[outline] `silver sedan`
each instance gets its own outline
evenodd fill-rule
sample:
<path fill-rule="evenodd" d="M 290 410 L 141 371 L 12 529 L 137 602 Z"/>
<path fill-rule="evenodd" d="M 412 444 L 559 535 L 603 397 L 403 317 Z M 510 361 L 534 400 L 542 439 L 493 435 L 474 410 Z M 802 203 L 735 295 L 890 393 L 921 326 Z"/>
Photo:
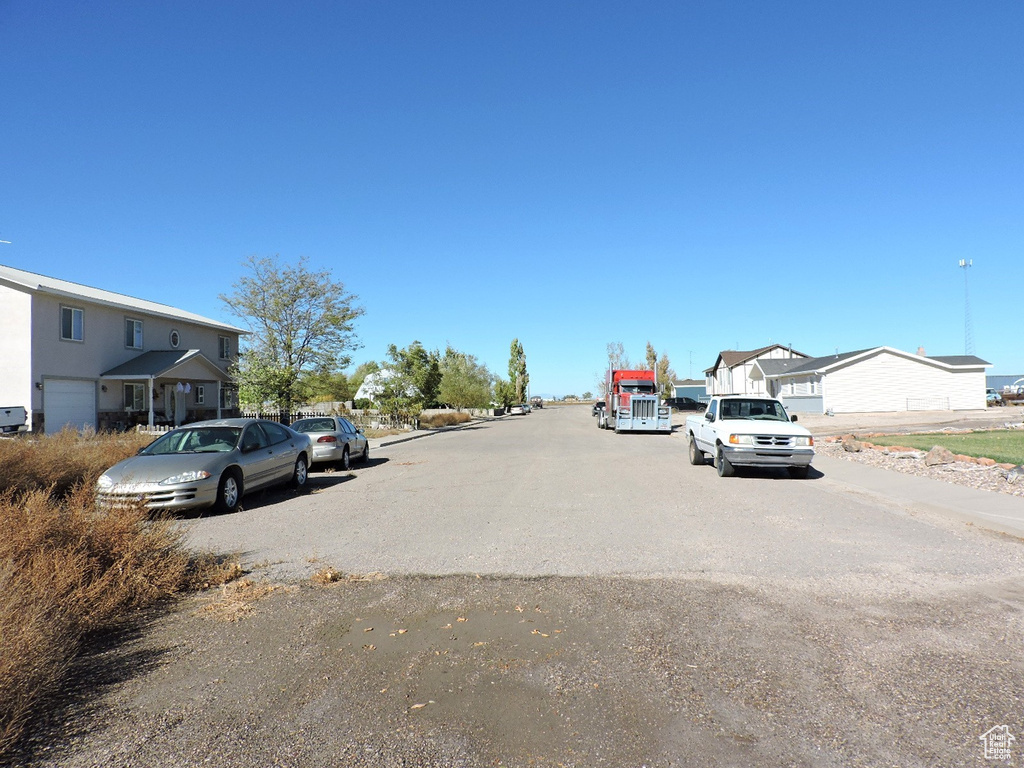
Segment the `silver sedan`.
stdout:
<path fill-rule="evenodd" d="M 213 506 L 219 512 L 232 512 L 237 509 L 244 494 L 261 488 L 288 483 L 299 489 L 306 484 L 312 457 L 310 438 L 274 421 L 238 418 L 192 423 L 164 434 L 133 457 L 119 462 L 102 474 L 97 483 L 97 502 L 102 505 L 142 503 L 151 509 L 180 510 Z"/>
<path fill-rule="evenodd" d="M 353 460 L 368 461 L 369 448 L 367 439 L 361 430 L 344 417 L 332 416 L 318 416 L 297 420 L 292 425 L 292 429 L 309 435 L 312 441 L 312 460 L 314 464 L 325 463 L 333 464 L 344 470 L 348 470 Z"/>

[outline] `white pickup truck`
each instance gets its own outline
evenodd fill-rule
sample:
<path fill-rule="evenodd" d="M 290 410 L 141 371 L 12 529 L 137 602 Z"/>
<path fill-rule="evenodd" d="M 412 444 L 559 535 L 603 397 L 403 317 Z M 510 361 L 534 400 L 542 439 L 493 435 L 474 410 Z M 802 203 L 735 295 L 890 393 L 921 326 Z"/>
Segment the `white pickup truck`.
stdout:
<path fill-rule="evenodd" d="M 733 475 L 736 467 L 787 467 L 793 477 L 806 478 L 814 455 L 813 438 L 808 430 L 796 424 L 797 416 L 790 418 L 779 401 L 764 396 L 713 396 L 704 412 L 688 416 L 684 424 L 689 442 L 690 464 L 699 465 L 706 463 L 706 455 L 711 454 L 719 475 L 724 477 Z"/>
<path fill-rule="evenodd" d="M 27 421 L 27 412 L 25 408 L 21 406 L 13 406 L 11 407 L 0 407 L 0 433 L 16 432 L 20 431 Z"/>

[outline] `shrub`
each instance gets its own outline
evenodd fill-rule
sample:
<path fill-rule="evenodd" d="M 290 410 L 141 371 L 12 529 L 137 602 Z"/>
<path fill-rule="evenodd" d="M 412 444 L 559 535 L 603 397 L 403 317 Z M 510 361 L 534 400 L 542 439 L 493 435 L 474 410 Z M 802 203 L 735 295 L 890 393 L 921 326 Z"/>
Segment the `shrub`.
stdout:
<path fill-rule="evenodd" d="M 132 455 L 153 440 L 153 436 L 136 433 L 103 433 L 84 438 L 74 431 L 66 430 L 54 435 L 38 436 L 0 440 L 0 488 L 23 493 L 40 490 L 48 490 L 58 498 L 66 496 L 76 485 L 93 483 L 103 471 L 119 461 Z"/>
<path fill-rule="evenodd" d="M 56 698 L 89 638 L 138 620 L 140 610 L 182 590 L 219 583 L 238 575 L 238 564 L 226 564 L 210 555 L 194 555 L 184 545 L 181 529 L 171 520 L 154 518 L 142 507 L 102 510 L 95 508 L 94 481 L 105 468 L 134 452 L 150 438 L 124 435 L 83 438 L 69 432 L 50 437 L 0 442 L 0 559 L 0 761 L 19 744 L 27 725 Z"/>
<path fill-rule="evenodd" d="M 458 425 L 470 422 L 473 418 L 468 414 L 454 411 L 452 412 L 438 413 L 425 417 L 421 417 L 419 425 L 423 428 L 435 428 Z"/>

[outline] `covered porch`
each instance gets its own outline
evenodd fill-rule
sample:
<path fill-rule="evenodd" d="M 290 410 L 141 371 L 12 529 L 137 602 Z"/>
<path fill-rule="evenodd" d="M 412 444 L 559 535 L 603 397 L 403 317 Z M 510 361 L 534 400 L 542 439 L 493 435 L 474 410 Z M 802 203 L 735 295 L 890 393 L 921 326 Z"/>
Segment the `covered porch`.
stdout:
<path fill-rule="evenodd" d="M 154 350 L 142 354 L 101 374 L 101 411 L 100 420 L 109 422 L 111 429 L 120 426 L 125 428 L 141 424 L 151 427 L 160 425 L 175 426 L 192 421 L 226 417 L 235 413 L 235 392 L 230 375 L 196 350 Z"/>

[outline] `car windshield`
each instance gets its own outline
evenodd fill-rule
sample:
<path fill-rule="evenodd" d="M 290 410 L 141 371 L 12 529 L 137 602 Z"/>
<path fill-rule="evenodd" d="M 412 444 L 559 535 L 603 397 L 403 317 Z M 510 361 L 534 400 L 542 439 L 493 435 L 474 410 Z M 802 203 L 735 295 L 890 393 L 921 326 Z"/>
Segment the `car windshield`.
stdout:
<path fill-rule="evenodd" d="M 182 453 L 225 452 L 234 450 L 242 430 L 238 427 L 197 427 L 173 430 L 162 436 L 140 452 L 144 455 L 161 455 Z"/>
<path fill-rule="evenodd" d="M 721 415 L 723 419 L 741 419 L 790 421 L 781 403 L 773 400 L 757 400 L 732 399 L 721 401 Z"/>
<path fill-rule="evenodd" d="M 337 431 L 333 418 L 308 418 L 296 421 L 291 426 L 293 430 L 300 432 L 332 432 Z"/>

